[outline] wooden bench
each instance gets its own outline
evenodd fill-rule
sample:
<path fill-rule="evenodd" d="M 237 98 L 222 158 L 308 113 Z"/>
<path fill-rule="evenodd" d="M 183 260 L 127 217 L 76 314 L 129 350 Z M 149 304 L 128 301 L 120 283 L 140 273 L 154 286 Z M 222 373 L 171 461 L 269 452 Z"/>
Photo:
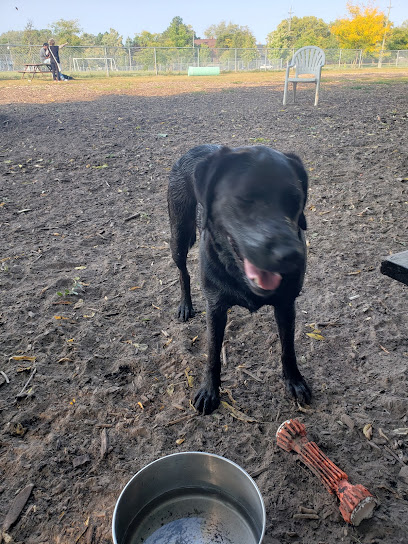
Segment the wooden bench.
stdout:
<path fill-rule="evenodd" d="M 34 78 L 36 74 L 47 74 L 52 73 L 51 70 L 51 66 L 47 64 L 27 64 L 23 65 L 25 66 L 24 70 L 18 72 L 23 74 L 22 77 L 23 79 L 25 74 L 31 75 L 33 79 Z"/>
<path fill-rule="evenodd" d="M 408 251 L 404 251 L 390 256 L 382 261 L 381 266 L 381 273 L 390 277 L 408 286 Z"/>

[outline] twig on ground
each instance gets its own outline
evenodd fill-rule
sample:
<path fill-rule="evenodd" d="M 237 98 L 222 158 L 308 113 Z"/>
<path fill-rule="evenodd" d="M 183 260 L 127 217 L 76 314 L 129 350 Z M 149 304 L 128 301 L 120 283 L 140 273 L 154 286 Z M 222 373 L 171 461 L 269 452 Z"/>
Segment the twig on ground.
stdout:
<path fill-rule="evenodd" d="M 8 377 L 4 371 L 0 371 L 0 373 L 3 377 L 4 378 L 6 383 L 10 383 L 10 381 Z"/>
<path fill-rule="evenodd" d="M 16 398 L 21 398 L 25 396 L 26 396 L 26 390 L 28 387 L 28 386 L 32 380 L 37 370 L 36 367 L 34 367 L 26 383 L 23 388 L 16 396 Z"/>
<path fill-rule="evenodd" d="M 240 368 L 240 369 L 243 373 L 247 375 L 256 381 L 260 383 L 263 383 L 263 380 L 257 377 L 256 375 L 249 371 L 243 368 Z"/>
<path fill-rule="evenodd" d="M 136 213 L 124 219 L 124 222 L 127 222 L 140 217 L 140 213 Z"/>
<path fill-rule="evenodd" d="M 189 414 L 180 418 L 167 422 L 167 426 L 175 425 L 184 421 L 190 420 L 196 417 L 196 414 L 191 415 Z"/>

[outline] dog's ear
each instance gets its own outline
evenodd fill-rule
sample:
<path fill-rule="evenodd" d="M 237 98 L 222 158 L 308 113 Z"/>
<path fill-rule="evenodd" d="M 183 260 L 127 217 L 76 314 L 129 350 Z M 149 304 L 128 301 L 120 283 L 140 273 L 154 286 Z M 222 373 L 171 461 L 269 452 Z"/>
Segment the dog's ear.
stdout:
<path fill-rule="evenodd" d="M 308 176 L 301 160 L 297 155 L 290 153 L 285 153 L 286 157 L 290 160 L 291 165 L 295 171 L 301 183 L 303 191 L 304 197 L 303 206 L 303 210 L 299 217 L 298 223 L 299 227 L 303 230 L 307 230 L 307 225 L 306 218 L 304 214 L 304 210 L 307 199 L 308 193 Z"/>
<path fill-rule="evenodd" d="M 226 165 L 228 162 L 225 158 L 232 153 L 231 149 L 225 146 L 214 152 L 209 155 L 197 164 L 194 174 L 194 186 L 197 199 L 203 208 L 202 217 L 202 229 L 206 226 L 208 215 L 210 211 L 212 198 L 214 193 L 214 188 L 217 182 L 225 171 Z"/>

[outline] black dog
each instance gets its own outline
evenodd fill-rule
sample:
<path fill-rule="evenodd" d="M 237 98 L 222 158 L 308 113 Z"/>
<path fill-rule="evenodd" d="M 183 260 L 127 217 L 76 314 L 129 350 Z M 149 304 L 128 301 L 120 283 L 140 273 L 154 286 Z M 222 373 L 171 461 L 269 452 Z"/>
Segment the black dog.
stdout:
<path fill-rule="evenodd" d="M 295 300 L 302 288 L 306 263 L 304 231 L 306 227 L 304 208 L 307 197 L 308 178 L 301 161 L 296 155 L 284 154 L 264 146 L 244 147 L 232 149 L 214 145 L 201 145 L 190 150 L 175 163 L 170 175 L 168 190 L 168 207 L 170 220 L 172 256 L 180 272 L 181 300 L 178 310 L 178 317 L 185 321 L 194 315 L 190 290 L 190 279 L 186 265 L 187 253 L 196 240 L 196 224 L 200 230 L 201 284 L 207 303 L 208 362 L 202 386 L 195 396 L 194 404 L 198 411 L 209 414 L 219 406 L 220 369 L 220 355 L 229 308 L 236 304 L 254 312 L 264 305 L 274 305 L 282 349 L 283 378 L 290 394 L 301 402 L 309 404 L 311 393 L 297 366 L 294 344 L 295 320 Z"/>

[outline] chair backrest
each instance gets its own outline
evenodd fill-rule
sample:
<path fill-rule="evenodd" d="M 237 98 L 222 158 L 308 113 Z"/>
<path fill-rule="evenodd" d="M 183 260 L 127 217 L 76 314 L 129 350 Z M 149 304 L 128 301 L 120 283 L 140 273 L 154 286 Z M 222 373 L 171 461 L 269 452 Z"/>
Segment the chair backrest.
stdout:
<path fill-rule="evenodd" d="M 291 63 L 295 68 L 297 77 L 302 74 L 313 74 L 317 77 L 320 77 L 321 68 L 325 63 L 325 54 L 323 50 L 316 46 L 305 46 L 295 52 Z"/>

